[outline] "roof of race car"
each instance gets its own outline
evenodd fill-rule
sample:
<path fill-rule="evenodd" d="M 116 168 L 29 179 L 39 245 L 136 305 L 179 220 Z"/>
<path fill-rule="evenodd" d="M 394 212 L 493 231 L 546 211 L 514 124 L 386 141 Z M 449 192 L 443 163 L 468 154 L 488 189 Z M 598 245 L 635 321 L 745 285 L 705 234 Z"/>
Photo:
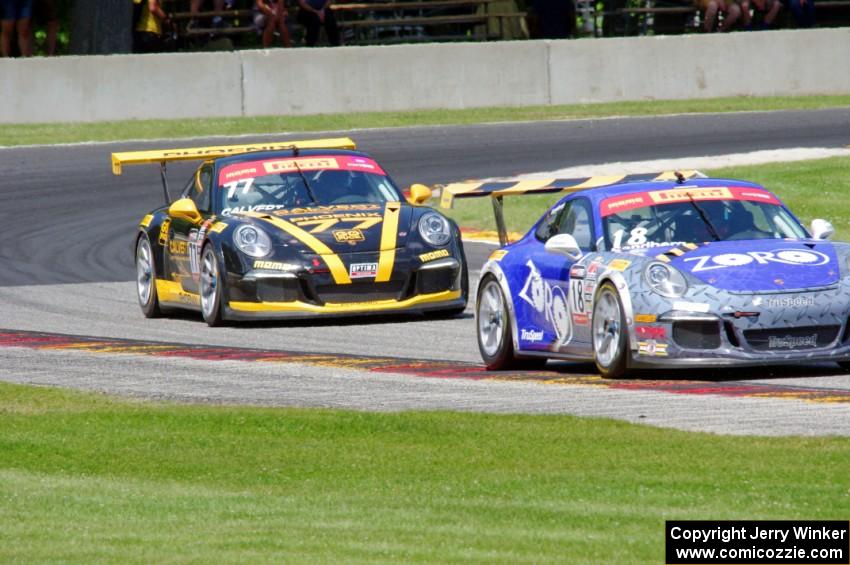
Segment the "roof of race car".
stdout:
<path fill-rule="evenodd" d="M 226 156 L 215 159 L 216 163 L 220 166 L 248 161 L 262 160 L 269 158 L 292 157 L 296 156 L 291 148 L 281 150 L 259 151 Z M 298 151 L 297 157 L 320 156 L 333 156 L 338 155 L 364 157 L 370 158 L 372 157 L 360 151 L 333 149 L 306 149 Z"/>
<path fill-rule="evenodd" d="M 580 195 L 591 198 L 591 200 L 596 201 L 612 196 L 635 193 L 663 190 L 676 190 L 692 188 L 706 188 L 734 186 L 744 188 L 750 188 L 765 190 L 762 186 L 751 182 L 733 179 L 715 178 L 694 178 L 682 183 L 675 181 L 651 181 L 624 183 L 595 188 L 590 188 L 573 193 L 573 195 Z"/>

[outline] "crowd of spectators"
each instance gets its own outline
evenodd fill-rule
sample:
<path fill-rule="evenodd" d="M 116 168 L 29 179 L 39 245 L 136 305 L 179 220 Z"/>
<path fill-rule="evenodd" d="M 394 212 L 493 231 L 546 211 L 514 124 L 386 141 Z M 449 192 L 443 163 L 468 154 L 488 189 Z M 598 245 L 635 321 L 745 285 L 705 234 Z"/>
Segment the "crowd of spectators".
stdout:
<path fill-rule="evenodd" d="M 57 38 L 59 27 L 59 18 L 57 9 L 56 0 L 1 0 L 0 5 L 0 53 L 3 57 L 20 56 L 28 57 L 33 55 L 33 21 L 37 20 L 43 23 L 46 30 L 45 45 L 45 55 L 56 55 Z"/>
<path fill-rule="evenodd" d="M 174 38 L 175 23 L 164 9 L 161 0 L 134 0 L 134 51 L 143 53 L 168 50 Z M 294 23 L 287 0 L 250 0 L 253 15 L 252 19 L 253 27 L 264 48 L 273 46 L 277 37 L 281 46 L 287 48 L 292 47 L 292 28 Z M 317 45 L 323 28 L 329 45 L 336 46 L 341 44 L 340 32 L 334 14 L 330 8 L 331 0 L 297 0 L 296 17 L 304 31 L 304 43 L 311 47 Z M 189 7 L 191 18 L 186 26 L 186 31 L 212 29 L 211 35 L 224 33 L 230 26 L 226 18 L 226 11 L 236 9 L 235 0 L 211 0 L 213 16 L 207 17 L 202 11 L 206 0 L 191 0 Z M 208 22 L 201 23 L 201 18 L 207 18 Z"/>
<path fill-rule="evenodd" d="M 786 0 L 785 4 L 780 0 L 696 0 L 696 5 L 701 10 L 703 30 L 707 32 L 718 31 L 730 31 L 734 29 L 748 30 L 773 28 L 777 23 L 777 19 L 782 9 L 787 6 L 798 27 L 805 28 L 814 26 L 814 0 Z"/>
<path fill-rule="evenodd" d="M 188 0 L 184 3 L 165 0 L 130 0 L 133 5 L 133 48 L 135 52 L 160 52 L 178 48 L 178 27 L 184 36 L 195 31 L 199 37 L 209 30 L 223 34 L 232 25 L 234 9 L 253 14 L 248 20 L 256 35 L 256 42 L 267 48 L 279 43 L 284 48 L 292 47 L 295 39 L 310 47 L 317 45 L 323 29 L 328 44 L 334 46 L 342 44 L 339 27 L 330 0 Z M 815 25 L 815 0 L 681 0 L 682 4 L 693 1 L 699 13 L 700 26 L 704 32 L 767 29 L 780 25 L 790 17 L 800 29 Z M 34 51 L 33 21 L 39 24 L 39 53 L 55 55 L 60 21 L 57 3 L 70 0 L 0 0 L 0 55 L 5 56 L 32 56 Z M 576 4 L 603 7 L 593 16 L 606 19 L 618 12 L 608 6 L 625 7 L 628 0 L 516 0 L 517 5 L 528 12 L 528 26 L 534 38 L 565 38 L 574 36 L 576 29 Z M 174 11 L 179 6 L 190 11 L 181 22 L 174 21 L 166 8 Z M 677 0 L 658 0 L 658 5 L 669 5 Z M 587 11 L 577 14 L 584 19 L 588 18 Z"/>

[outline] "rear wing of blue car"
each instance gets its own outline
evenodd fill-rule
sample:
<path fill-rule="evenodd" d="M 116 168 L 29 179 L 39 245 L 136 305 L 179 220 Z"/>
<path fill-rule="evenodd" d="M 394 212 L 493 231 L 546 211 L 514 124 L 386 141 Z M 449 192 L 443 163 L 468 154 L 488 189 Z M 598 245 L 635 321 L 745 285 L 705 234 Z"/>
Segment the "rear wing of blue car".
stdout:
<path fill-rule="evenodd" d="M 682 181 L 693 178 L 706 178 L 704 174 L 696 170 L 684 170 L 641 174 L 619 175 L 606 175 L 568 179 L 515 180 L 495 181 L 470 181 L 450 184 L 442 188 L 440 204 L 442 208 L 453 208 L 455 199 L 491 197 L 500 243 L 504 247 L 508 242 L 507 232 L 503 211 L 503 197 L 536 194 L 545 194 L 566 193 L 633 182 L 665 181 Z"/>

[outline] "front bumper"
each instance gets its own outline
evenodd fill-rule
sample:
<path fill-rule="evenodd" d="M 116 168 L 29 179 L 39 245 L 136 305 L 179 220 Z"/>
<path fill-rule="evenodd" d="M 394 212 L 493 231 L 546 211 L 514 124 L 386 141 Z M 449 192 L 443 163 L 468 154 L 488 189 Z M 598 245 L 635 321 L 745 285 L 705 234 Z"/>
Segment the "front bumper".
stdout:
<path fill-rule="evenodd" d="M 850 361 L 850 288 L 843 284 L 832 288 L 793 293 L 757 294 L 718 293 L 707 300 L 704 293 L 700 303 L 695 296 L 683 304 L 705 307 L 703 312 L 671 310 L 662 313 L 653 321 L 641 320 L 641 313 L 646 312 L 650 302 L 638 295 L 637 319 L 630 331 L 631 352 L 630 367 L 660 367 L 756 366 Z M 655 298 L 655 306 L 663 305 Z"/>
<path fill-rule="evenodd" d="M 278 302 L 230 302 L 225 309 L 227 319 L 286 319 L 312 317 L 319 315 L 329 317 L 391 313 L 409 313 L 459 308 L 466 305 L 466 298 L 462 296 L 461 290 L 451 290 L 436 293 L 419 295 L 403 300 L 380 300 L 350 303 L 327 303 L 320 305 L 300 301 Z"/>
<path fill-rule="evenodd" d="M 272 272 L 262 269 L 252 270 L 243 275 L 229 273 L 228 278 L 228 295 L 225 307 L 225 317 L 235 320 L 246 319 L 289 319 L 294 318 L 362 315 L 388 313 L 419 312 L 457 309 L 465 306 L 467 298 L 461 285 L 462 263 L 450 257 L 408 270 L 396 269 L 391 280 L 377 283 L 373 279 L 353 280 L 347 284 L 336 284 L 330 274 L 324 271 Z"/>

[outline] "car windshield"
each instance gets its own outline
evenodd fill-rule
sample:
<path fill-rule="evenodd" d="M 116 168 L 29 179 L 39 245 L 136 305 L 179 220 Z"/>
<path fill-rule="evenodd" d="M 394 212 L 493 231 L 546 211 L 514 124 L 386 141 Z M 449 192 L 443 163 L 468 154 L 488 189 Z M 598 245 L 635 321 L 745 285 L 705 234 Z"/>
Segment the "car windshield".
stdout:
<path fill-rule="evenodd" d="M 314 205 L 326 205 L 368 203 L 379 203 L 401 200 L 400 192 L 383 170 L 372 160 L 364 157 L 345 155 L 332 155 L 271 159 L 243 162 L 223 167 L 218 174 L 219 196 L 219 208 L 224 216 L 240 212 L 270 212 L 276 210 Z"/>
<path fill-rule="evenodd" d="M 794 238 L 807 238 L 806 231 L 771 193 L 756 188 L 707 188 L 679 189 L 621 195 L 605 199 L 600 205 L 606 248 L 624 250 L 713 241 Z"/>

